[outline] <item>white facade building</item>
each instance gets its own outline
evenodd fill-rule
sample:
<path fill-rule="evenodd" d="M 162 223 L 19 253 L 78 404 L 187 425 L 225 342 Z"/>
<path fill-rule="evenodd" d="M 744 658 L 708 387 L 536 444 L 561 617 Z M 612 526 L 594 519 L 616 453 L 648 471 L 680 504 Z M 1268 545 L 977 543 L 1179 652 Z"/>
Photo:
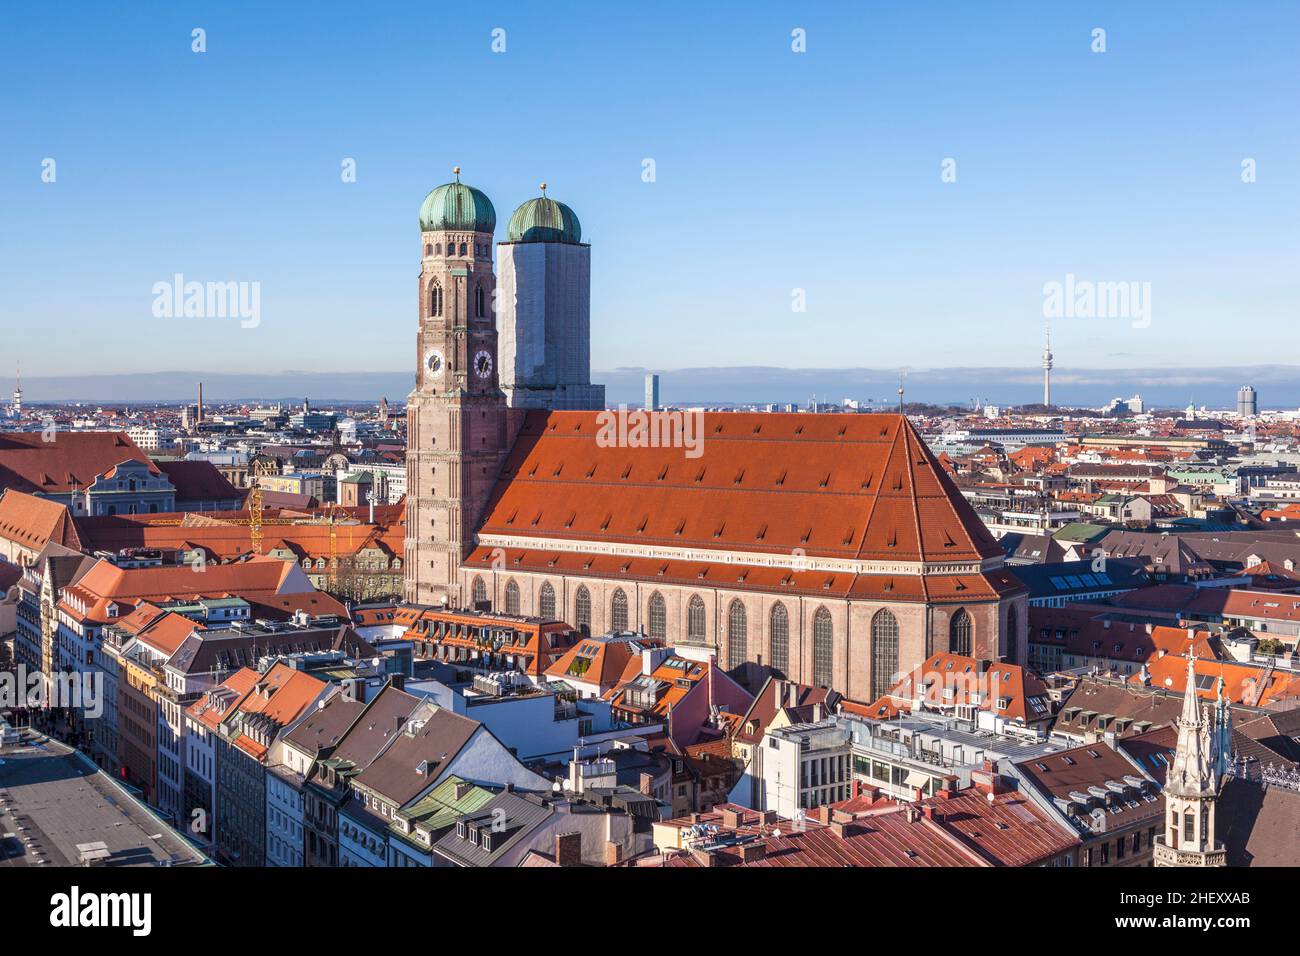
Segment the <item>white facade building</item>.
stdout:
<path fill-rule="evenodd" d="M 564 410 L 604 409 L 604 386 L 590 384 L 590 245 L 581 242 L 581 226 L 571 209 L 544 196 L 524 203 L 511 217 L 505 242 L 498 244 L 497 320 L 500 368 L 499 382 L 510 406 Z"/>

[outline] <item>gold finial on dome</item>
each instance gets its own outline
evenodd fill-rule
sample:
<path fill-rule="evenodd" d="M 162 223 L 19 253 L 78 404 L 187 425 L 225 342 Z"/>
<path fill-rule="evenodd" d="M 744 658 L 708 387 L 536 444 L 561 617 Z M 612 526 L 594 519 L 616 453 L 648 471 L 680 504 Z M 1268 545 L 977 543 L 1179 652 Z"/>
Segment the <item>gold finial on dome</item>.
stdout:
<path fill-rule="evenodd" d="M 544 196 L 547 187 L 547 182 L 542 182 L 539 187 Z"/>
<path fill-rule="evenodd" d="M 459 182 L 459 175 L 461 171 L 461 167 L 460 166 L 453 167 L 453 172 L 456 178 L 456 181 Z"/>

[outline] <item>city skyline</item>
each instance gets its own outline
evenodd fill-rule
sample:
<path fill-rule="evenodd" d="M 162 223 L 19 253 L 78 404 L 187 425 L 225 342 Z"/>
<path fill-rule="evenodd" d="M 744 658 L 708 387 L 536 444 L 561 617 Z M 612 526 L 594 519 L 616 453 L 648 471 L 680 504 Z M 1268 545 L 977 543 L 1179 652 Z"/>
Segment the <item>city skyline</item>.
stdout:
<path fill-rule="evenodd" d="M 375 403 L 382 397 L 398 403 L 411 387 L 411 371 L 306 372 L 299 370 L 254 374 L 185 370 L 126 375 L 51 376 L 22 379 L 24 403 L 142 404 L 192 402 L 198 383 L 204 382 L 213 402 L 292 401 Z M 666 369 L 627 368 L 593 369 L 592 378 L 606 387 L 609 404 L 638 404 L 643 398 L 645 373 L 661 376 L 665 404 L 700 405 L 806 404 L 813 396 L 821 403 L 838 404 L 848 398 L 887 411 L 897 404 L 898 368 L 787 368 L 743 366 Z M 1300 404 L 1300 366 L 1273 365 L 1159 370 L 1075 368 L 1055 364 L 1052 377 L 1053 400 L 1063 407 L 1099 407 L 1112 399 L 1138 393 L 1153 407 L 1181 409 L 1189 405 L 1221 410 L 1234 409 L 1238 387 L 1247 383 L 1261 390 L 1261 409 L 1292 409 Z M 905 398 L 909 402 L 957 406 L 992 405 L 1010 407 L 1035 404 L 1041 397 L 1041 370 L 1037 365 L 1007 368 L 907 368 Z M 0 383 L 0 392 L 7 396 L 13 389 Z"/>
<path fill-rule="evenodd" d="M 307 371 L 400 370 L 407 363 L 416 239 L 414 197 L 446 180 L 454 164 L 506 214 L 550 182 L 552 196 L 574 207 L 592 244 L 592 356 L 594 369 L 789 365 L 795 368 L 983 365 L 1034 368 L 1050 283 L 1149 283 L 1144 317 L 1062 318 L 1052 323 L 1059 368 L 1147 368 L 1257 363 L 1257 348 L 1224 332 L 1245 323 L 1261 335 L 1286 333 L 1291 317 L 1295 130 L 1265 121 L 1284 112 L 1298 69 L 1286 50 L 1296 11 L 1270 4 L 1250 18 L 1186 9 L 1175 19 L 1116 7 L 993 18 L 952 7 L 940 19 L 904 12 L 693 12 L 688 26 L 623 11 L 496 9 L 437 24 L 442 81 L 421 65 L 433 14 L 377 14 L 347 33 L 282 12 L 206 11 L 126 11 L 111 23 L 87 6 L 51 23 L 18 18 L 5 40 L 4 76 L 15 86 L 42 76 L 43 97 L 9 107 L 14 146 L 0 162 L 0 196 L 10 213 L 5 333 L 30 377 L 94 372 L 107 348 L 126 374 L 175 368 L 160 343 L 180 338 L 196 371 L 279 371 L 289 350 Z M 153 286 L 178 274 L 199 281 L 259 284 L 262 314 L 255 328 L 230 319 L 161 319 L 153 313 Z M 478 135 L 446 136 L 463 123 L 427 95 L 429 83 L 460 90 L 464 78 Z M 503 138 L 528 141 L 527 161 L 501 147 Z M 44 346 L 53 334 L 81 345 L 55 354 Z M 65 249 L 94 250 L 70 274 Z M 193 52 L 192 29 L 204 29 L 205 52 Z M 607 78 L 594 90 L 583 73 Z"/>

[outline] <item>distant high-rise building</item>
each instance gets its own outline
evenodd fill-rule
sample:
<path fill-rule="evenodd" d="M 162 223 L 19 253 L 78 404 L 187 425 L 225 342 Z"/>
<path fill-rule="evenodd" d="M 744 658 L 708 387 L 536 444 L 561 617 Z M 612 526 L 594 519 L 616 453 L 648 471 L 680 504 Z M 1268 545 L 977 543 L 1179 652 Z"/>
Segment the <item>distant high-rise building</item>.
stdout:
<path fill-rule="evenodd" d="M 15 418 L 22 418 L 22 399 L 21 376 L 20 367 L 16 369 L 16 375 L 15 388 L 13 394 L 13 414 Z"/>
<path fill-rule="evenodd" d="M 647 374 L 645 377 L 645 409 L 648 411 L 656 411 L 660 408 L 659 377 L 657 374 Z"/>
<path fill-rule="evenodd" d="M 1237 393 L 1237 416 L 1242 417 L 1256 417 L 1258 408 L 1257 394 L 1254 388 L 1249 385 L 1243 385 Z"/>
<path fill-rule="evenodd" d="M 547 197 L 542 183 L 542 195 L 519 205 L 508 223 L 506 240 L 498 245 L 499 293 L 496 305 L 500 352 L 500 385 L 510 406 L 559 410 L 589 410 L 605 408 L 604 386 L 590 384 L 590 245 L 581 241 L 581 224 L 571 208 Z M 481 313 L 485 305 L 476 301 L 471 307 Z"/>

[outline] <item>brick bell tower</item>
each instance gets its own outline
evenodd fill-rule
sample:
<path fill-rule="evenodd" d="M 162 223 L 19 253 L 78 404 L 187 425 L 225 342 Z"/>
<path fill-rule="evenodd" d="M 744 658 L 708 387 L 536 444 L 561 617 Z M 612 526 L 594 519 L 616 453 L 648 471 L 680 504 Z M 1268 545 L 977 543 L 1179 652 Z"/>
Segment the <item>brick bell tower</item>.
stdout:
<path fill-rule="evenodd" d="M 407 399 L 407 481 L 405 543 L 405 600 L 421 604 L 463 607 L 467 603 L 460 591 L 458 570 L 474 545 L 475 533 L 508 448 L 506 399 L 498 384 L 498 349 L 493 305 L 496 282 L 492 258 L 496 213 L 486 194 L 460 182 L 458 166 L 455 181 L 438 187 L 427 195 L 420 209 L 422 264 L 420 275 L 416 386 Z"/>

